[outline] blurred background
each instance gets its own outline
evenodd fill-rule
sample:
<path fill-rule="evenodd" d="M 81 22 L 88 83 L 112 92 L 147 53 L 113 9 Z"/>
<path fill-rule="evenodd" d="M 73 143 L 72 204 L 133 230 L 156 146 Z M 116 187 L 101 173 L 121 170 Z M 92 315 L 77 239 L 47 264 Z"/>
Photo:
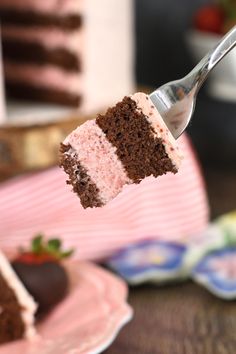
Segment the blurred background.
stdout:
<path fill-rule="evenodd" d="M 202 53 L 207 49 L 204 37 L 212 35 L 213 39 L 208 42 L 208 47 L 215 45 L 214 32 L 210 31 L 202 31 L 202 37 L 198 43 L 192 43 L 196 38 L 189 38 L 190 31 L 199 31 L 194 24 L 194 19 L 199 9 L 206 5 L 216 4 L 216 1 L 198 0 L 186 1 L 188 0 L 181 0 L 177 2 L 170 0 L 148 1 L 136 0 L 137 26 L 137 78 L 139 83 L 150 85 L 156 87 L 166 82 L 182 77 L 191 70 L 196 63 L 198 58 L 194 44 L 203 48 L 198 50 Z M 236 140 L 235 136 L 236 126 L 236 104 L 235 106 L 236 95 L 235 91 L 227 96 L 219 94 L 217 98 L 210 95 L 204 87 L 200 92 L 196 107 L 196 111 L 190 127 L 188 130 L 193 139 L 202 160 L 204 164 L 219 166 L 224 166 L 224 168 L 232 168 L 236 166 Z M 235 61 L 231 73 L 233 77 L 235 70 Z M 232 13 L 235 11 L 233 7 L 236 3 L 232 2 Z"/>
<path fill-rule="evenodd" d="M 182 77 L 190 71 L 208 50 L 209 51 L 236 22 L 236 2 L 232 0 L 160 0 L 134 0 L 132 14 L 128 13 L 128 3 L 122 8 L 125 12 L 124 21 L 125 26 L 113 30 L 112 37 L 123 29 L 120 42 L 120 48 L 123 55 L 122 59 L 123 65 L 120 72 L 109 81 L 118 83 L 110 90 L 97 90 L 105 93 L 99 99 L 108 105 L 123 94 L 129 93 L 132 88 L 132 70 L 137 87 L 144 87 L 148 91 L 172 80 Z M 235 49 L 211 74 L 206 84 L 202 88 L 198 97 L 195 113 L 188 130 L 200 159 L 208 185 L 209 193 L 212 195 L 211 188 L 221 176 L 223 170 L 228 170 L 225 185 L 222 180 L 222 193 L 230 194 L 228 179 L 233 180 L 232 172 L 236 167 L 236 57 Z M 0 146 L 1 158 L 0 163 L 1 179 L 11 175 L 25 170 L 50 166 L 56 161 L 58 142 L 78 123 L 76 114 L 69 114 L 76 118 L 56 123 L 57 117 L 66 115 L 66 109 L 54 111 L 54 122 L 51 127 L 41 125 L 41 132 L 30 130 L 20 123 L 32 122 L 31 116 L 32 110 L 37 118 L 37 122 L 46 120 L 51 113 L 49 108 L 42 110 L 42 105 L 30 106 L 29 112 L 16 105 L 7 110 L 17 118 L 17 123 L 13 130 L 8 121 L 7 126 L 0 128 Z M 14 22 L 9 8 L 18 7 L 11 1 L 0 0 L 0 15 L 2 22 L 3 46 L 3 58 L 10 59 L 10 64 L 4 73 L 4 79 L 8 78 L 13 81 L 17 76 L 24 79 L 24 70 L 16 67 L 25 61 L 35 61 L 34 53 L 38 53 L 42 64 L 47 56 L 36 46 L 23 41 L 19 41 L 11 27 Z M 37 98 L 38 93 L 26 86 L 15 86 L 7 79 L 7 91 L 21 98 L 32 96 Z M 30 158 L 25 165 L 25 159 L 22 163 L 19 151 L 23 149 L 26 154 L 32 147 L 32 140 L 34 147 L 34 155 L 38 157 L 38 161 Z M 26 27 L 32 37 L 24 33 L 18 35 L 35 39 L 34 24 L 27 20 Z M 63 53 L 57 52 L 56 63 L 61 66 L 63 60 Z M 54 95 L 54 100 L 58 102 L 66 100 L 65 95 L 60 96 Z M 130 32 L 131 17 L 134 16 L 134 33 Z M 24 27 L 24 17 L 17 20 L 16 24 Z M 93 75 L 104 72 L 105 64 L 98 70 Z M 133 48 L 135 47 L 132 65 L 130 61 Z M 41 75 L 35 74 L 33 81 L 37 77 L 37 81 Z M 100 82 L 104 80 L 98 77 L 94 80 Z M 110 48 L 110 52 L 115 50 L 116 45 Z M 24 148 L 20 147 L 23 143 L 28 145 Z M 17 66 L 12 65 L 17 58 Z M 223 209 L 230 209 L 232 205 L 227 206 Z M 111 42 L 108 38 L 106 44 Z M 4 59 L 4 69 L 6 63 Z"/>
<path fill-rule="evenodd" d="M 139 89 L 149 92 L 165 83 L 185 76 L 211 48 L 217 44 L 225 33 L 236 24 L 236 0 L 80 0 L 88 5 L 86 14 L 75 6 L 73 1 L 0 0 L 0 12 L 3 60 L 0 106 L 0 247 L 14 250 L 19 245 L 27 245 L 34 234 L 39 231 L 45 234 L 61 236 L 68 247 L 75 247 L 77 258 L 101 262 L 116 271 L 131 285 L 138 273 L 144 271 L 139 279 L 140 283 L 151 282 L 158 284 L 172 281 L 172 286 L 131 288 L 130 301 L 137 314 L 134 322 L 107 353 L 147 354 L 222 353 L 228 334 L 235 333 L 235 315 L 229 322 L 227 316 L 235 310 L 235 303 L 226 304 L 193 283 L 193 267 L 213 250 L 233 248 L 233 257 L 216 261 L 216 273 L 220 275 L 218 284 L 223 287 L 214 294 L 226 299 L 224 284 L 225 280 L 232 299 L 236 299 L 236 213 L 211 222 L 217 217 L 234 210 L 236 206 L 236 48 L 231 52 L 211 74 L 199 94 L 194 115 L 187 131 L 179 140 L 185 156 L 182 168 L 176 176 L 168 174 L 157 181 L 151 178 L 123 193 L 105 208 L 85 211 L 74 194 L 70 193 L 65 182 L 65 176 L 58 167 L 59 143 L 77 126 L 114 103 L 123 96 Z M 79 110 L 83 100 L 91 107 L 85 110 Z M 87 46 L 77 44 L 86 34 Z M 233 335 L 233 350 L 223 352 L 235 354 L 235 341 Z M 1 101 L 6 93 L 7 109 Z M 67 4 L 73 16 L 67 18 Z M 217 345 L 218 335 L 223 340 Z M 10 104 L 12 98 L 19 100 Z M 190 339 L 185 343 L 187 333 Z M 84 76 L 81 84 L 81 71 Z"/>
<path fill-rule="evenodd" d="M 158 86 L 177 77 L 183 76 L 191 69 L 193 64 L 186 46 L 186 33 L 191 29 L 194 15 L 201 5 L 210 3 L 206 0 L 195 0 L 191 1 L 185 0 L 181 0 L 177 2 L 173 0 L 147 0 L 135 0 L 136 10 L 136 22 L 137 44 L 137 77 L 139 82 Z"/>
<path fill-rule="evenodd" d="M 181 0 L 177 1 L 171 0 L 136 0 L 137 65 L 136 70 L 138 83 L 154 87 L 175 79 L 182 77 L 188 73 L 201 58 L 206 53 L 217 44 L 223 34 L 236 23 L 236 2 L 232 0 L 227 1 L 191 0 Z M 228 200 L 228 205 L 224 205 L 224 211 L 234 207 L 236 201 L 235 186 L 235 177 L 232 171 L 236 169 L 236 53 L 235 49 L 210 75 L 199 94 L 194 115 L 188 130 L 201 161 L 211 199 Z M 214 190 L 219 183 L 219 193 L 217 198 Z M 226 14 L 222 15 L 222 9 L 227 9 Z M 213 214 L 218 214 L 213 206 Z M 229 196 L 224 198 L 225 194 Z"/>

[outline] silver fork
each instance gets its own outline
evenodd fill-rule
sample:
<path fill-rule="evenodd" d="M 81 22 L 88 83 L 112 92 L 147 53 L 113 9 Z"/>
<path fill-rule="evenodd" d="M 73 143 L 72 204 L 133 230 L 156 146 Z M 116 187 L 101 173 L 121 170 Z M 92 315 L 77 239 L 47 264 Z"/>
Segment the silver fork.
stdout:
<path fill-rule="evenodd" d="M 223 58 L 227 54 L 235 47 L 236 43 L 236 26 L 224 36 L 217 46 L 208 53 L 189 74 L 182 79 L 170 82 L 162 86 L 150 94 L 150 98 L 162 117 L 173 136 L 176 140 L 181 135 L 188 125 L 192 116 L 194 111 L 197 93 L 211 71 Z"/>

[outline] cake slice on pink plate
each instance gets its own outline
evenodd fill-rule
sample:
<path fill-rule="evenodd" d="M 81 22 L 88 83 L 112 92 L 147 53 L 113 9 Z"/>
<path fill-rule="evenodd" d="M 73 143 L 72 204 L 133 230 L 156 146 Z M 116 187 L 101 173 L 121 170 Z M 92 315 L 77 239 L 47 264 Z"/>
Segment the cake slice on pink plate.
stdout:
<path fill-rule="evenodd" d="M 106 204 L 118 195 L 126 184 L 139 183 L 146 177 L 151 176 L 158 177 L 168 172 L 177 173 L 181 162 L 182 156 L 175 140 L 168 129 L 160 115 L 147 95 L 143 93 L 136 93 L 133 95 L 124 97 L 122 101 L 118 103 L 113 107 L 108 109 L 104 115 L 98 115 L 96 119 L 87 121 L 72 132 L 64 141 L 61 148 L 61 165 L 69 177 L 68 183 L 72 185 L 73 189 L 79 196 L 83 207 L 100 207 Z"/>

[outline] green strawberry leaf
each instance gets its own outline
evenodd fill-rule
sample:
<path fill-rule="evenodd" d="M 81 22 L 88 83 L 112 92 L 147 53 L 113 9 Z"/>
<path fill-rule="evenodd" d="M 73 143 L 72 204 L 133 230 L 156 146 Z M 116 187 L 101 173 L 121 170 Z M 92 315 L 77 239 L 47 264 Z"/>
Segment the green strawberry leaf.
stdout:
<path fill-rule="evenodd" d="M 74 249 L 72 249 L 67 251 L 61 252 L 60 257 L 62 259 L 70 257 L 74 252 Z"/>
<path fill-rule="evenodd" d="M 40 253 L 42 251 L 43 247 L 43 235 L 39 234 L 40 235 L 35 236 L 32 241 L 31 248 L 32 252 L 35 253 Z"/>
<path fill-rule="evenodd" d="M 44 236 L 41 234 L 37 234 L 32 240 L 31 248 L 31 252 L 35 253 L 36 254 L 47 253 L 59 260 L 61 259 L 70 257 L 73 253 L 74 251 L 73 249 L 66 251 L 61 250 L 62 244 L 61 240 L 57 238 L 52 238 L 45 241 L 43 239 Z"/>
<path fill-rule="evenodd" d="M 56 251 L 60 250 L 61 246 L 61 240 L 55 238 L 53 239 L 49 239 L 47 243 L 47 249 Z"/>

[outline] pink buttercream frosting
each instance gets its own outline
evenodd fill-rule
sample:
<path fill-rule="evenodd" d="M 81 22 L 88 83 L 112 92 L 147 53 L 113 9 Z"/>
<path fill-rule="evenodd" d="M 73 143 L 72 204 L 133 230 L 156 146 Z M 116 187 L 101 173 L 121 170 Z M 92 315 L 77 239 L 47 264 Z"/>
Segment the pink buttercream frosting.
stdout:
<path fill-rule="evenodd" d="M 75 73 L 70 73 L 63 70 L 50 65 L 46 66 L 23 64 L 19 64 L 8 61 L 4 64 L 5 74 L 8 81 L 15 82 L 21 82 L 39 87 L 44 87 L 56 89 L 60 90 L 64 90 L 71 93 L 79 95 L 82 90 L 83 86 L 81 74 Z"/>
<path fill-rule="evenodd" d="M 137 105 L 137 109 L 141 111 L 145 115 L 147 119 L 150 123 L 154 130 L 157 137 L 161 138 L 165 147 L 166 152 L 174 165 L 178 169 L 183 158 L 178 146 L 177 142 L 172 135 L 163 120 L 161 116 L 153 104 L 148 95 L 140 92 L 135 94 L 131 96 L 130 95 L 131 99 L 135 101 Z"/>
<path fill-rule="evenodd" d="M 95 183 L 99 190 L 99 197 L 104 204 L 105 204 L 111 200 L 120 193 L 124 185 L 132 183 L 132 181 L 128 178 L 124 168 L 116 153 L 116 148 L 107 140 L 105 135 L 95 122 L 95 120 L 91 120 L 86 122 L 75 130 L 65 139 L 64 144 L 70 144 L 73 148 L 67 154 L 75 155 L 80 163 L 86 170 L 92 181 Z"/>
<path fill-rule="evenodd" d="M 45 13 L 51 13 L 55 14 L 64 15 L 71 13 L 79 13 L 83 10 L 84 0 L 1 0 L 0 4 L 0 8 L 4 8 L 17 10 L 22 11 L 33 11 Z"/>
<path fill-rule="evenodd" d="M 58 48 L 64 48 L 74 53 L 74 54 L 78 54 L 82 52 L 83 44 L 83 30 L 78 30 L 67 32 L 62 30 L 58 28 L 48 30 L 48 28 L 36 27 L 32 27 L 28 28 L 11 25 L 5 25 L 2 29 L 2 38 L 7 39 L 19 41 L 19 40 L 34 43 L 36 42 L 42 45 L 51 49 Z"/>

